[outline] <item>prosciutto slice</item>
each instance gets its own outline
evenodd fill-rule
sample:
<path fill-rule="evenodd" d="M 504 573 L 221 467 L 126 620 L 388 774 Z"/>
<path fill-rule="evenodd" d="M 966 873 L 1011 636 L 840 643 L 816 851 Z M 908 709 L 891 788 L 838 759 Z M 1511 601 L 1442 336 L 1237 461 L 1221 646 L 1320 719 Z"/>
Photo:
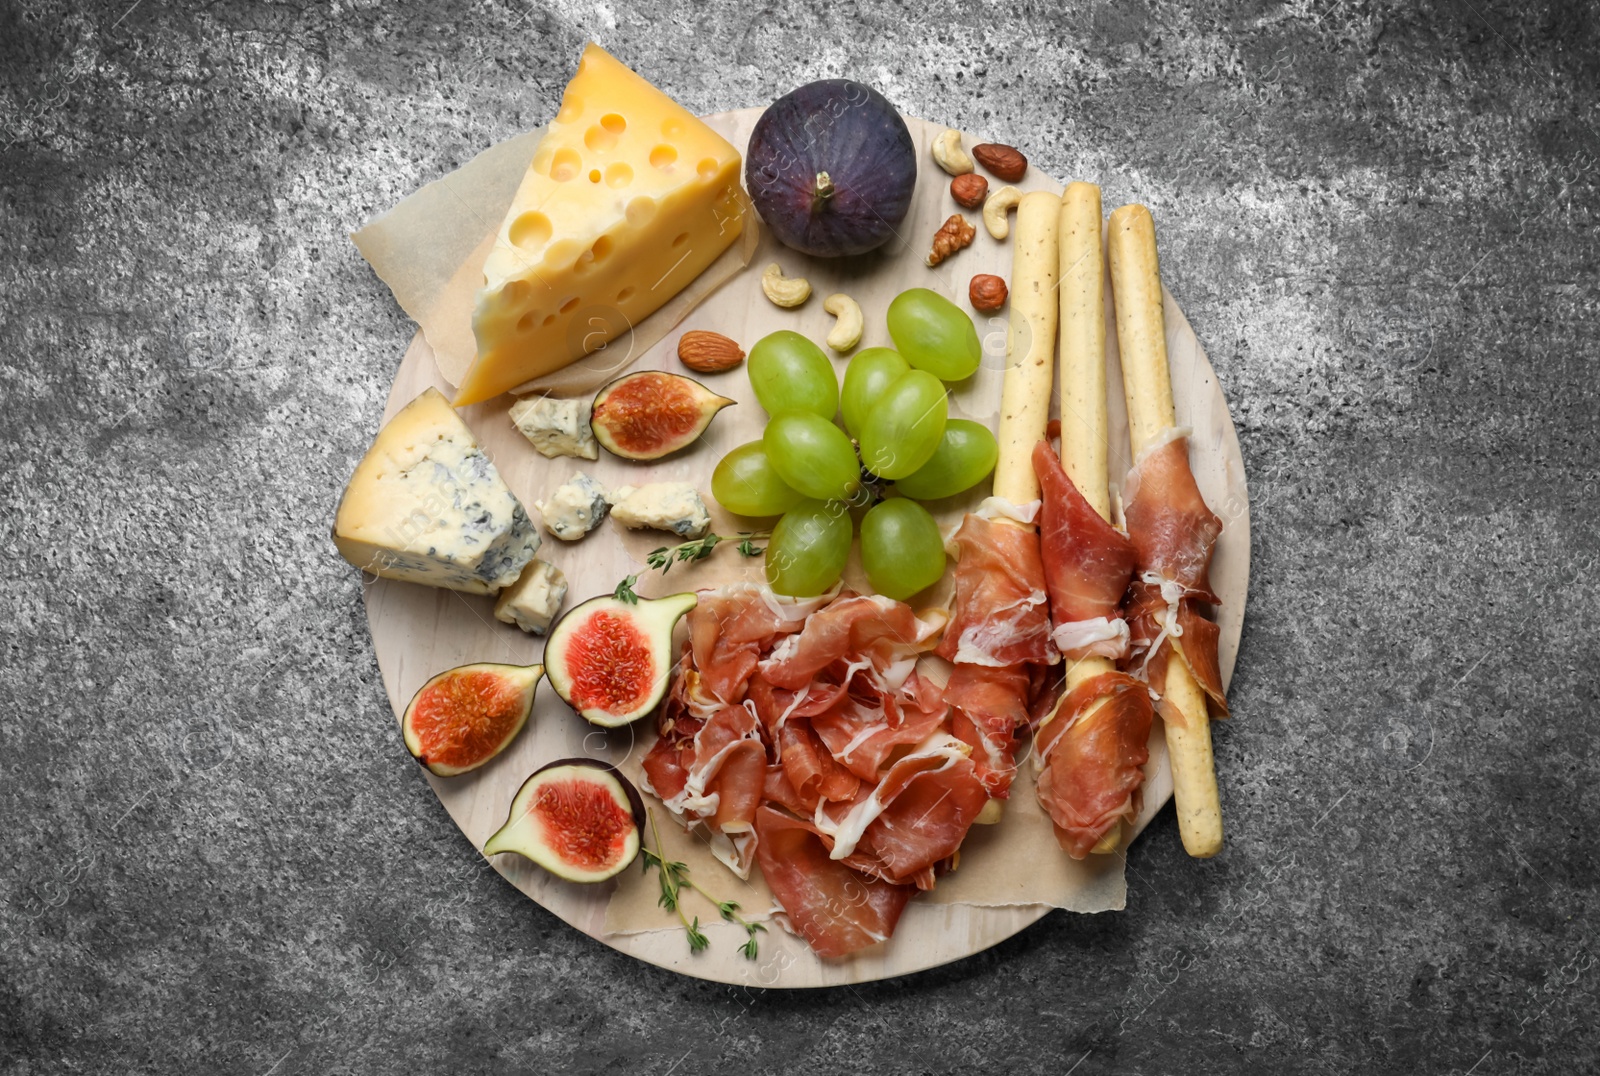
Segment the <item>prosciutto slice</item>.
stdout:
<path fill-rule="evenodd" d="M 1053 820 L 1059 845 L 1075 859 L 1084 859 L 1113 826 L 1135 818 L 1148 755 L 1147 743 L 1154 714 L 1144 683 L 1125 673 L 1112 671 L 1086 680 L 1068 694 L 1054 720 L 1045 726 L 1039 737 L 1040 752 L 1046 761 L 1037 778 L 1037 796 Z"/>
<path fill-rule="evenodd" d="M 1173 436 L 1146 449 L 1127 478 L 1125 518 L 1139 573 L 1152 572 L 1183 587 L 1187 594 L 1214 605 L 1218 600 L 1210 584 L 1209 569 L 1215 544 L 1224 523 L 1206 506 L 1189 466 L 1187 437 L 1170 430 Z"/>
<path fill-rule="evenodd" d="M 756 717 L 745 706 L 722 704 L 705 720 L 671 705 L 663 708 L 657 741 L 642 763 L 650 788 L 677 814 L 708 823 L 712 832 L 730 835 L 750 832 L 762 792 L 766 768 L 766 755 Z"/>
<path fill-rule="evenodd" d="M 970 744 L 950 734 L 951 712 L 944 691 L 917 671 L 918 657 L 936 645 L 943 618 L 920 618 L 900 601 L 843 593 L 798 616 L 759 587 L 705 592 L 689 626 L 691 638 L 671 691 L 658 717 L 658 738 L 644 761 L 645 783 L 684 824 L 706 830 L 714 853 L 736 870 L 758 861 L 787 919 L 822 955 L 840 956 L 887 938 L 912 892 L 932 887 L 990 797 Z M 1029 719 L 1037 679 L 1024 672 L 1016 681 L 1017 700 L 996 702 L 1006 736 Z M 1010 766 L 1009 739 L 1003 763 Z"/>
<path fill-rule="evenodd" d="M 1016 769 L 1014 761 L 1018 730 L 1028 725 L 1036 671 L 1061 660 L 1052 641 L 1047 592 L 1037 533 L 1030 527 L 1017 526 L 969 513 L 948 544 L 958 559 L 955 574 L 955 612 L 936 653 L 955 664 L 944 698 L 952 707 L 951 732 L 971 747 L 976 772 L 991 798 L 1007 799 Z"/>
<path fill-rule="evenodd" d="M 953 856 L 989 797 L 968 756 L 966 746 L 952 737 L 935 737 L 930 743 L 895 762 L 872 789 L 850 804 L 818 808 L 812 819 L 822 833 L 833 841 L 832 858 L 864 860 L 871 865 L 868 872 L 892 882 L 914 882 L 920 889 L 932 888 L 934 864 Z"/>
<path fill-rule="evenodd" d="M 1033 451 L 1033 466 L 1041 486 L 1040 545 L 1055 644 L 1068 659 L 1096 655 L 1115 659 L 1126 655 L 1129 635 L 1117 612 L 1135 568 L 1135 551 L 1131 542 L 1094 509 L 1075 486 L 1048 441 L 1040 441 Z"/>
<path fill-rule="evenodd" d="M 1208 573 L 1222 522 L 1206 505 L 1189 466 L 1187 438 L 1174 430 L 1171 436 L 1145 450 L 1128 476 L 1126 522 L 1136 557 L 1136 576 L 1124 603 L 1132 640 L 1127 668 L 1147 681 L 1158 696 L 1165 694 L 1166 674 L 1173 648 L 1180 652 L 1206 696 L 1212 717 L 1226 717 L 1228 712 L 1221 679 L 1218 652 L 1219 628 L 1199 613 L 1197 603 L 1217 603 Z M 1162 706 L 1163 718 L 1182 723 L 1183 717 L 1174 707 Z"/>
<path fill-rule="evenodd" d="M 867 781 L 876 780 L 880 766 L 897 746 L 919 743 L 935 731 L 944 721 L 948 705 L 936 693 L 923 690 L 924 682 L 918 674 L 912 671 L 899 691 L 885 691 L 882 681 L 865 670 L 853 668 L 849 675 L 850 687 L 834 706 L 812 718 L 810 724 L 840 765 Z"/>
<path fill-rule="evenodd" d="M 1006 799 L 1016 772 L 1015 753 L 1021 729 L 1035 727 L 1054 710 L 1064 682 L 1062 667 L 1031 664 L 1002 669 L 962 665 L 956 666 L 946 688 L 945 699 L 952 706 L 951 733 L 973 748 L 972 756 L 978 776 L 993 798 Z"/>
<path fill-rule="evenodd" d="M 1218 649 L 1220 636 L 1219 625 L 1199 614 L 1193 598 L 1185 597 L 1171 604 L 1158 583 L 1135 582 L 1130 589 L 1126 605 L 1131 634 L 1131 652 L 1141 656 L 1128 665 L 1143 674 L 1151 689 L 1159 696 L 1165 695 L 1167 670 L 1172 650 L 1176 648 L 1184 657 L 1197 683 L 1206 695 L 1211 716 L 1224 719 L 1229 713 L 1221 679 Z M 1174 707 L 1163 706 L 1161 710 L 1163 718 L 1182 727 L 1186 724 L 1182 713 Z M 1178 630 L 1169 631 L 1169 617 Z"/>
<path fill-rule="evenodd" d="M 797 690 L 775 687 L 758 673 L 749 679 L 746 702 L 753 706 L 758 717 L 763 723 L 773 759 L 781 761 L 785 739 L 783 734 L 791 718 L 808 719 L 831 708 L 843 697 L 849 684 L 814 681 Z"/>
<path fill-rule="evenodd" d="M 1029 724 L 1030 673 L 1028 667 L 1021 665 L 1002 668 L 964 664 L 955 666 L 946 688 L 945 699 L 952 706 L 951 732 L 973 748 L 972 758 L 979 778 L 993 797 L 1005 798 L 1016 773 L 1015 756 L 1018 731 Z"/>
<path fill-rule="evenodd" d="M 649 790 L 666 801 L 681 795 L 687 783 L 689 770 L 695 759 L 694 739 L 708 716 L 723 704 L 714 699 L 707 701 L 698 697 L 699 676 L 684 661 L 681 665 L 657 718 L 658 739 L 642 763 Z"/>
<path fill-rule="evenodd" d="M 764 805 L 756 813 L 757 855 L 766 882 L 792 925 L 818 955 L 830 958 L 842 957 L 888 939 L 916 887 L 890 883 L 864 874 L 841 861 L 834 860 L 814 825 Z"/>
<path fill-rule="evenodd" d="M 725 702 L 738 702 L 761 656 L 763 645 L 769 645 L 773 637 L 799 631 L 809 613 L 820 607 L 820 601 L 783 602 L 765 588 L 738 584 L 701 593 L 699 603 L 688 615 L 691 655 L 708 691 Z"/>
<path fill-rule="evenodd" d="M 881 672 L 900 664 L 909 673 L 917 654 L 929 647 L 942 622 L 920 620 L 907 604 L 883 597 L 845 594 L 806 620 L 802 632 L 784 641 L 761 665 L 762 676 L 775 686 L 793 689 L 804 687 L 818 673 L 847 654 L 866 659 Z"/>
<path fill-rule="evenodd" d="M 949 543 L 958 559 L 955 572 L 955 612 L 936 653 L 954 663 L 1004 667 L 1030 662 L 1053 664 L 1061 659 L 1051 644 L 1047 590 L 1038 537 L 1033 530 L 968 514 Z"/>
<path fill-rule="evenodd" d="M 799 721 L 785 724 L 779 735 L 781 747 L 781 770 L 795 793 L 791 802 L 798 804 L 805 813 L 811 813 L 821 801 L 846 801 L 854 799 L 861 790 L 863 779 L 839 762 L 809 723 Z"/>

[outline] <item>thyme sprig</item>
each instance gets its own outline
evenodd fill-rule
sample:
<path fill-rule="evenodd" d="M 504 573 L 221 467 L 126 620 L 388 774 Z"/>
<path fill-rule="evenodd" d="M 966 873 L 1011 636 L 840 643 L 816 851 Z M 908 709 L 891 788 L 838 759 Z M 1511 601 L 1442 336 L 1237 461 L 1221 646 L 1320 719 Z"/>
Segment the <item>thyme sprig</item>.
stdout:
<path fill-rule="evenodd" d="M 660 569 L 664 575 L 674 563 L 694 562 L 706 559 L 721 542 L 732 541 L 734 536 L 728 536 L 711 533 L 702 538 L 670 547 L 659 547 L 647 555 L 647 564 L 651 569 Z M 753 545 L 753 540 L 769 537 L 769 532 L 740 532 L 736 548 L 741 555 L 749 557 L 761 554 L 765 549 Z"/>
<path fill-rule="evenodd" d="M 657 850 L 641 845 L 642 867 L 647 873 L 652 866 L 657 867 L 660 890 L 658 902 L 662 907 L 677 914 L 685 929 L 691 952 L 699 952 L 709 947 L 709 938 L 701 931 L 698 916 L 691 920 L 682 907 L 681 895 L 685 887 L 690 888 L 715 905 L 722 919 L 735 923 L 745 929 L 749 939 L 739 950 L 747 959 L 756 960 L 758 953 L 757 933 L 767 932 L 763 925 L 745 920 L 738 913 L 741 907 L 737 902 L 720 900 L 710 894 L 689 876 L 689 868 L 684 862 L 667 860 L 659 851 L 662 847 L 653 809 L 647 809 L 652 834 Z"/>

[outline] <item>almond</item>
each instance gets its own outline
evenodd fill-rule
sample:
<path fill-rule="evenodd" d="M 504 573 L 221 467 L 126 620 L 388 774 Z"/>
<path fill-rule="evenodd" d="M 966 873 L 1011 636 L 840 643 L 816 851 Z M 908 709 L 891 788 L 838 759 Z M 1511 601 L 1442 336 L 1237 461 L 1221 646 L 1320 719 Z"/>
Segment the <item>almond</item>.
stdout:
<path fill-rule="evenodd" d="M 953 177 L 950 186 L 951 195 L 958 204 L 965 208 L 976 209 L 982 206 L 988 190 L 988 181 L 983 177 L 973 172 Z"/>
<path fill-rule="evenodd" d="M 1021 180 L 1027 169 L 1028 163 L 1024 155 L 1016 149 L 1008 145 L 987 143 L 974 146 L 971 151 L 972 156 L 993 175 L 1006 182 L 1015 182 Z"/>
<path fill-rule="evenodd" d="M 691 370 L 702 373 L 713 373 L 730 369 L 744 360 L 746 354 L 735 341 L 719 333 L 702 330 L 695 330 L 683 334 L 678 343 L 678 355 L 681 362 Z"/>

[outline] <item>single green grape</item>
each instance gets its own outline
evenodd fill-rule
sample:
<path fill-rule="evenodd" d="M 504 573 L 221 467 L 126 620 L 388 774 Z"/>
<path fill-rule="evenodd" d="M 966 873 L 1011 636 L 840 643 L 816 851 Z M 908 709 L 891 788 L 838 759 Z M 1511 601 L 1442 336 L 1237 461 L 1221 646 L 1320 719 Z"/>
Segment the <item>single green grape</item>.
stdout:
<path fill-rule="evenodd" d="M 846 434 L 831 422 L 809 411 L 785 411 L 775 416 L 766 426 L 762 442 L 768 459 L 780 478 L 790 487 L 809 497 L 825 500 L 847 500 L 860 489 L 860 468 L 854 448 Z"/>
<path fill-rule="evenodd" d="M 742 445 L 729 452 L 717 465 L 712 475 L 711 488 L 714 498 L 728 511 L 744 516 L 763 517 L 778 515 L 788 510 L 803 499 L 802 495 L 787 485 L 772 466 L 762 441 L 754 441 Z"/>
<path fill-rule="evenodd" d="M 927 510 L 913 500 L 901 497 L 884 500 L 867 512 L 861 523 L 861 549 L 863 566 L 871 584 L 878 593 L 902 601 L 937 582 L 946 569 L 946 554 L 938 524 Z"/>
<path fill-rule="evenodd" d="M 967 419 L 949 419 L 946 424 L 941 442 L 930 459 L 915 472 L 896 482 L 895 488 L 902 496 L 923 500 L 933 500 L 951 496 L 971 488 L 989 475 L 996 465 L 998 453 L 995 437 L 985 426 Z"/>
<path fill-rule="evenodd" d="M 838 408 L 839 398 L 838 379 L 831 362 L 817 345 L 799 333 L 781 329 L 764 337 L 752 347 L 747 362 L 747 372 L 757 399 L 770 415 L 795 410 L 811 412 L 831 422 Z"/>
<path fill-rule="evenodd" d="M 951 301 L 928 289 L 915 288 L 903 292 L 892 301 L 887 312 L 888 329 L 897 349 L 912 367 L 926 371 L 947 382 L 964 380 L 977 370 L 982 356 L 981 345 L 972 319 Z"/>
<path fill-rule="evenodd" d="M 846 505 L 839 501 L 803 500 L 784 514 L 775 526 L 766 547 L 765 571 L 769 585 L 779 594 L 798 597 L 814 596 L 830 588 L 840 577 L 848 559 L 852 541 L 852 521 Z"/>
<path fill-rule="evenodd" d="M 931 372 L 912 370 L 898 377 L 875 401 L 859 435 L 862 461 L 869 471 L 882 478 L 894 480 L 911 475 L 928 461 L 940 445 L 948 416 L 948 399 L 944 385 Z"/>
<path fill-rule="evenodd" d="M 842 390 L 842 408 L 845 427 L 853 437 L 859 435 L 873 404 L 897 378 L 910 370 L 910 366 L 900 354 L 892 349 L 883 347 L 872 347 L 858 352 L 850 361 L 846 369 Z"/>

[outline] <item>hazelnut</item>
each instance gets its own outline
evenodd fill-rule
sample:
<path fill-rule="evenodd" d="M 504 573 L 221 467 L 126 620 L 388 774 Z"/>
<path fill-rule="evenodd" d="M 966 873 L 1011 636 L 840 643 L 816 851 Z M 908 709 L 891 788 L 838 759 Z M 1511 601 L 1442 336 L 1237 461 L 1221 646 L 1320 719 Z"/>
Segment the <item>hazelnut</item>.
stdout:
<path fill-rule="evenodd" d="M 964 208 L 975 209 L 981 207 L 988 192 L 988 180 L 974 172 L 954 177 L 950 185 L 950 192 L 955 202 Z"/>
<path fill-rule="evenodd" d="M 996 312 L 1005 305 L 1008 297 L 1007 285 L 1001 277 L 990 274 L 979 274 L 972 278 L 969 287 L 969 299 L 973 308 L 981 312 Z"/>

